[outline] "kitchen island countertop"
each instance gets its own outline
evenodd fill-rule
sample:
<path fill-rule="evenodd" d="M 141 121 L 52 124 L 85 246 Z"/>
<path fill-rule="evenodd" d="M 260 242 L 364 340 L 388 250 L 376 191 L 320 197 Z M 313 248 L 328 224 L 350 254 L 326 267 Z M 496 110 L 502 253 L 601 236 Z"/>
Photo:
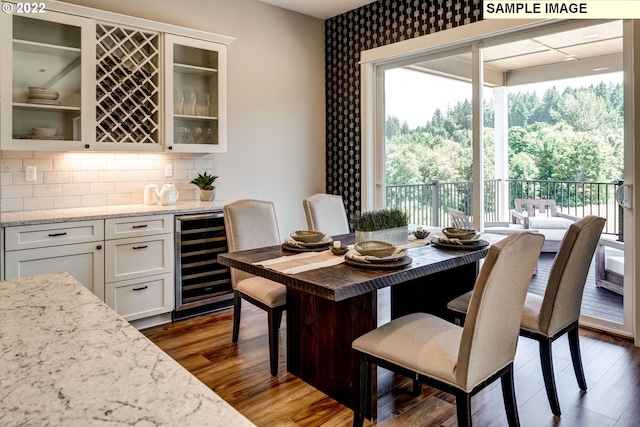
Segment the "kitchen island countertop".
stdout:
<path fill-rule="evenodd" d="M 221 211 L 223 206 L 229 202 L 216 200 L 211 202 L 195 201 L 179 201 L 174 205 L 152 205 L 136 204 L 78 208 L 57 209 L 13 212 L 1 212 L 0 217 L 0 226 L 5 227 L 75 221 L 114 218 L 120 218 L 130 216 L 170 214 L 179 215 L 185 215 L 205 213 L 215 211 Z"/>
<path fill-rule="evenodd" d="M 67 273 L 57 273 L 0 282 L 0 411 L 0 424 L 4 426 L 25 425 L 93 426 L 99 425 L 210 426 L 249 426 L 253 424 L 150 341 Z"/>

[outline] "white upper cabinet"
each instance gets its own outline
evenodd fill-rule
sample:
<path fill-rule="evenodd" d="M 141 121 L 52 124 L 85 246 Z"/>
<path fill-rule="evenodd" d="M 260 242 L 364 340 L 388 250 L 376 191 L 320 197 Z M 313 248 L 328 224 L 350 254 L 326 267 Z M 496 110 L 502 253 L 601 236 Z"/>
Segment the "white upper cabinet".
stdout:
<path fill-rule="evenodd" d="M 18 6 L 26 4 L 11 1 L 2 3 L 14 11 L 0 14 L 0 114 L 2 121 L 0 132 L 0 150 L 87 151 L 137 151 L 207 153 L 226 153 L 226 49 L 232 38 L 77 6 L 62 4 L 40 13 L 16 13 Z"/>
<path fill-rule="evenodd" d="M 226 46 L 206 41 L 166 34 L 164 39 L 165 47 L 164 65 L 165 81 L 165 133 L 166 149 L 173 152 L 210 153 L 222 153 L 226 151 Z"/>
<path fill-rule="evenodd" d="M 95 141 L 94 120 L 85 114 L 93 107 L 95 98 L 95 58 L 91 53 L 95 44 L 93 24 L 91 20 L 75 16 L 47 11 L 41 14 L 30 14 L 4 13 L 0 16 L 0 91 L 1 97 L 0 110 L 3 125 L 0 133 L 2 150 L 85 150 Z"/>

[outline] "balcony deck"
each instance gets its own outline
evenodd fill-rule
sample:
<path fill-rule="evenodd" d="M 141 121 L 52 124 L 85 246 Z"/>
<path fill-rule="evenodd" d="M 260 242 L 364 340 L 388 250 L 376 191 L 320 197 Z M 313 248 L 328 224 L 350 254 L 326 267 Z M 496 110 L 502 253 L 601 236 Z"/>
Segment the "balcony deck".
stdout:
<path fill-rule="evenodd" d="M 582 303 L 581 314 L 587 315 L 619 323 L 623 323 L 623 296 L 602 288 L 595 287 L 595 270 L 594 263 L 592 262 L 585 286 Z M 532 278 L 529 291 L 539 295 L 543 294 L 555 254 L 556 253 L 542 253 L 539 259 L 538 270 L 538 274 Z"/>

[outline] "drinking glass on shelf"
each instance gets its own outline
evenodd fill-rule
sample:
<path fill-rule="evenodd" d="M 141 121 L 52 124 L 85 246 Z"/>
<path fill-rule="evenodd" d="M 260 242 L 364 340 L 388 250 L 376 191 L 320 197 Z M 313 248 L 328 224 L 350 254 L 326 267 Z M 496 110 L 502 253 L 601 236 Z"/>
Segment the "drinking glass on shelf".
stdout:
<path fill-rule="evenodd" d="M 212 134 L 212 130 L 211 127 L 208 126 L 205 131 L 205 143 L 209 144 L 210 143 L 211 143 Z"/>
<path fill-rule="evenodd" d="M 190 94 L 191 108 L 191 113 L 194 117 L 196 114 L 196 109 L 198 96 L 197 92 L 193 92 Z"/>
<path fill-rule="evenodd" d="M 196 143 L 200 144 L 200 138 L 202 137 L 203 133 L 203 128 L 200 126 L 196 125 L 193 129 L 193 135 Z"/>
<path fill-rule="evenodd" d="M 190 137 L 191 129 L 187 126 L 180 126 L 178 129 L 179 134 L 181 143 L 185 143 L 189 138 Z"/>
<path fill-rule="evenodd" d="M 177 93 L 178 107 L 178 114 L 182 115 L 184 112 L 185 92 L 183 91 L 178 91 Z"/>
<path fill-rule="evenodd" d="M 205 109 L 204 114 L 205 116 L 209 116 L 211 115 L 210 106 L 210 95 L 209 93 L 205 93 L 204 96 L 204 105 Z"/>

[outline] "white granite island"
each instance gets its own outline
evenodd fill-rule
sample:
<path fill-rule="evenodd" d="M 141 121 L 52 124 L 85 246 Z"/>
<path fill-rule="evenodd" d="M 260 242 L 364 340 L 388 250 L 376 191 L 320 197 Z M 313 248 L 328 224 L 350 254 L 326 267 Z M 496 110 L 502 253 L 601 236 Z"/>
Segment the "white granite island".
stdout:
<path fill-rule="evenodd" d="M 109 425 L 155 426 L 250 426 L 254 425 L 145 337 L 72 277 L 64 272 L 0 282 L 0 426 L 80 426 Z"/>

